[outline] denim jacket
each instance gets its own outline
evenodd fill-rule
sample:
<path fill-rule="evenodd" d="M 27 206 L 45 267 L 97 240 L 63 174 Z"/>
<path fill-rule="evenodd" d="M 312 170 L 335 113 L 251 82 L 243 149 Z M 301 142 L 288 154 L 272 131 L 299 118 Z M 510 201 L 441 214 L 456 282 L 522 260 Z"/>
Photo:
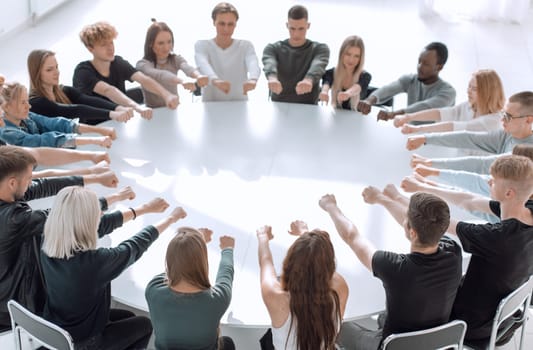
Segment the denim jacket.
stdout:
<path fill-rule="evenodd" d="M 29 111 L 29 117 L 22 121 L 19 127 L 5 118 L 4 119 L 6 126 L 0 129 L 0 139 L 12 145 L 32 147 L 49 147 L 76 148 L 75 139 L 78 126 L 77 120 L 71 120 L 61 117 L 46 117 Z"/>

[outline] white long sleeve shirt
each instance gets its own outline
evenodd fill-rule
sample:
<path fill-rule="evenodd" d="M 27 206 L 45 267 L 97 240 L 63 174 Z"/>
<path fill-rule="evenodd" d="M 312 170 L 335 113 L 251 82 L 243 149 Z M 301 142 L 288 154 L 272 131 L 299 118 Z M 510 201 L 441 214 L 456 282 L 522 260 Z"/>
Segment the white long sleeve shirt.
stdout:
<path fill-rule="evenodd" d="M 203 88 L 202 95 L 204 101 L 247 100 L 248 96 L 243 94 L 243 84 L 250 79 L 258 79 L 261 73 L 256 54 L 252 43 L 246 40 L 233 39 L 232 45 L 225 49 L 220 48 L 215 42 L 214 39 L 197 41 L 195 45 L 195 60 L 199 71 L 203 74 L 208 76 L 210 81 L 209 85 Z M 214 86 L 211 81 L 218 79 L 229 81 L 231 85 L 229 93 L 226 94 Z"/>

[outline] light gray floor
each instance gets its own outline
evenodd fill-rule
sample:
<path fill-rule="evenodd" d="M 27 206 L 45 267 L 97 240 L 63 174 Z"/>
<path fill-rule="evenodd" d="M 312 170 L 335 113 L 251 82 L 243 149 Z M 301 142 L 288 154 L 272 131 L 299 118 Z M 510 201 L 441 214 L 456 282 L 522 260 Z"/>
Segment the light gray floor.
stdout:
<path fill-rule="evenodd" d="M 441 76 L 457 88 L 457 103 L 466 100 L 466 89 L 471 73 L 477 69 L 494 68 L 501 76 L 507 96 L 519 91 L 533 89 L 533 11 L 529 10 L 528 17 L 522 25 L 489 22 L 447 21 L 437 17 L 419 18 L 417 11 L 417 2 L 413 0 L 362 0 L 355 2 L 343 0 L 334 2 L 314 0 L 302 1 L 310 10 L 311 28 L 308 33 L 309 38 L 329 43 L 331 51 L 331 66 L 335 65 L 339 45 L 347 35 L 358 34 L 364 38 L 367 50 L 366 68 L 373 76 L 372 84 L 379 86 L 405 73 L 415 71 L 418 54 L 425 44 L 435 40 L 446 42 L 450 51 L 449 60 Z M 134 64 L 141 57 L 145 31 L 152 17 L 168 23 L 175 32 L 175 51 L 193 63 L 193 47 L 195 40 L 212 37 L 214 32 L 210 19 L 210 11 L 215 2 L 198 1 L 187 7 L 181 2 L 154 0 L 149 2 L 137 0 L 129 1 L 78 0 L 71 1 L 37 22 L 36 26 L 0 38 L 0 72 L 12 80 L 16 80 L 27 84 L 26 56 L 32 49 L 45 48 L 56 51 L 61 71 L 61 82 L 71 85 L 72 70 L 78 62 L 90 57 L 76 35 L 84 24 L 106 19 L 117 27 L 119 35 L 116 41 L 116 52 Z M 241 15 L 234 37 L 252 40 L 259 57 L 266 43 L 286 37 L 285 21 L 286 11 L 293 2 L 275 0 L 264 2 L 239 0 L 234 2 Z M 222 328 L 223 333 L 232 334 L 241 349 L 257 349 L 258 332 Z M 250 94 L 250 101 L 265 100 L 267 93 L 265 78 L 261 78 L 255 91 Z M 529 322 L 525 349 L 533 347 L 533 323 Z M 181 103 L 191 103 L 191 95 L 181 91 Z M 10 349 L 9 340 L 1 337 L 0 349 Z M 401 107 L 402 99 L 397 99 L 396 104 Z M 515 349 L 512 344 L 503 349 Z"/>

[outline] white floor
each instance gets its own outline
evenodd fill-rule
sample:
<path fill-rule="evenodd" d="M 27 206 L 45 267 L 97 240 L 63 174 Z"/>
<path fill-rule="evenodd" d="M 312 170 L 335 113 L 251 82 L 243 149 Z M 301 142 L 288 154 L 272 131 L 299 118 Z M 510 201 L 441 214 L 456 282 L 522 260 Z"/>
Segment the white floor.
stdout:
<path fill-rule="evenodd" d="M 347 35 L 358 34 L 364 38 L 367 50 L 366 68 L 373 76 L 372 84 L 379 86 L 405 73 L 415 71 L 418 54 L 425 44 L 431 41 L 441 41 L 447 43 L 450 53 L 449 60 L 442 73 L 442 77 L 456 87 L 458 103 L 466 99 L 466 87 L 472 71 L 484 68 L 494 68 L 501 76 L 507 96 L 519 91 L 533 89 L 533 10 L 529 10 L 527 20 L 521 25 L 490 22 L 448 21 L 435 17 L 422 19 L 418 16 L 416 0 L 360 0 L 356 2 L 341 0 L 335 2 L 311 0 L 301 2 L 309 8 L 312 26 L 308 34 L 309 38 L 329 43 L 331 51 L 331 65 L 335 65 L 339 45 Z M 176 51 L 193 63 L 193 46 L 196 39 L 213 37 L 214 29 L 211 24 L 210 11 L 216 2 L 197 1 L 191 6 L 176 5 L 182 3 L 159 0 L 152 0 L 148 9 L 145 1 L 73 0 L 62 6 L 55 12 L 38 21 L 36 25 L 0 38 L 0 70 L 8 79 L 27 83 L 26 58 L 31 49 L 46 48 L 56 51 L 62 73 L 61 82 L 71 85 L 72 70 L 78 62 L 90 57 L 76 35 L 83 25 L 99 20 L 107 20 L 117 27 L 119 35 L 116 41 L 116 52 L 134 64 L 141 57 L 145 32 L 152 17 L 167 22 L 174 31 Z M 287 8 L 294 2 L 275 0 L 268 2 L 268 7 L 262 2 L 240 0 L 233 2 L 240 11 L 240 19 L 234 36 L 253 41 L 259 58 L 266 43 L 286 37 L 285 20 Z M 258 348 L 258 334 L 223 328 L 223 332 L 235 337 L 240 348 L 247 349 Z M 262 77 L 256 90 L 250 94 L 250 101 L 264 100 L 267 95 L 266 82 Z M 529 322 L 525 349 L 533 347 L 533 323 Z M 191 103 L 192 98 L 185 92 L 181 92 L 181 103 Z M 14 348 L 6 342 L 4 336 L 0 340 L 0 349 Z M 503 349 L 515 349 L 512 344 Z M 403 101 L 397 98 L 397 106 Z"/>

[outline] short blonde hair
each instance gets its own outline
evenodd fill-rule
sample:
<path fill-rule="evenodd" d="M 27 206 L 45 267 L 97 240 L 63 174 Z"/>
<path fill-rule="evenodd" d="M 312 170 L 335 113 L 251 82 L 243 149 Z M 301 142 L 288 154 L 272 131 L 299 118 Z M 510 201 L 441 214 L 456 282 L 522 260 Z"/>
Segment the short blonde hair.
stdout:
<path fill-rule="evenodd" d="M 81 40 L 87 48 L 92 48 L 95 44 L 105 40 L 112 40 L 116 38 L 118 34 L 114 26 L 113 26 L 107 22 L 97 22 L 90 25 L 85 26 L 82 30 L 79 35 Z"/>
<path fill-rule="evenodd" d="M 81 252 L 95 249 L 97 244 L 98 234 L 97 232 L 100 220 L 101 212 L 98 199 L 95 193 L 88 189 L 77 186 L 63 188 L 57 195 L 44 227 L 44 239 L 42 249 L 45 254 L 51 258 L 68 259 L 74 256 L 76 252 Z"/>
<path fill-rule="evenodd" d="M 529 198 L 533 192 L 533 161 L 527 157 L 519 155 L 504 155 L 497 158 L 492 164 L 490 168 L 490 173 L 492 177 L 505 180 L 509 185 L 510 187 L 514 187 L 519 197 Z"/>

